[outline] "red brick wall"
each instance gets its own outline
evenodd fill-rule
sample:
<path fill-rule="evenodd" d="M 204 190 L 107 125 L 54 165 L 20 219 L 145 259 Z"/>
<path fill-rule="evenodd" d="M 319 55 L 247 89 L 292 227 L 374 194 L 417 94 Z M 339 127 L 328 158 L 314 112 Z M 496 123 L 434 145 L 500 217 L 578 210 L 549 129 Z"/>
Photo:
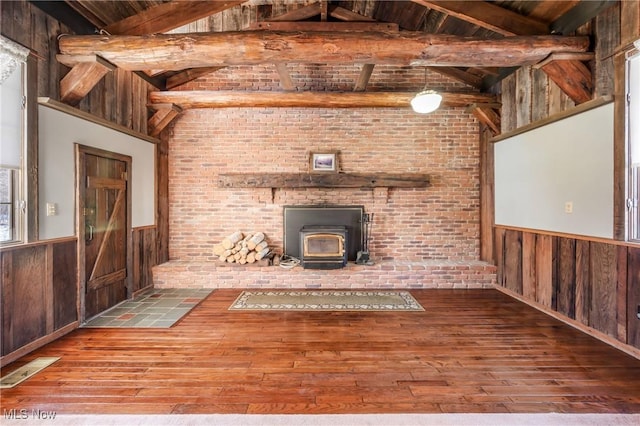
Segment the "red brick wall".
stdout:
<path fill-rule="evenodd" d="M 212 246 L 235 230 L 264 232 L 273 247 L 282 250 L 282 206 L 287 205 L 315 205 L 328 203 L 342 205 L 364 205 L 366 212 L 375 214 L 370 247 L 372 258 L 382 260 L 477 260 L 479 256 L 479 154 L 477 121 L 463 108 L 443 108 L 430 115 L 415 114 L 408 108 L 344 109 L 248 108 L 186 110 L 175 122 L 169 144 L 170 226 L 170 258 L 197 261 L 214 260 Z M 341 171 L 348 172 L 429 173 L 433 184 L 427 189 L 354 190 L 350 189 L 276 189 L 273 193 L 267 189 L 221 189 L 214 183 L 219 172 L 307 172 L 310 151 L 338 150 Z M 185 90 L 224 89 L 279 90 L 277 73 L 269 67 L 255 67 L 250 69 L 228 68 L 181 87 Z M 358 67 L 333 67 L 305 65 L 290 69 L 294 82 L 300 90 L 351 90 L 359 72 Z M 424 84 L 424 71 L 381 67 L 374 70 L 368 90 L 387 90 L 391 78 L 396 89 L 419 91 Z M 427 77 L 430 87 L 451 90 L 469 90 L 462 85 L 430 72 Z"/>

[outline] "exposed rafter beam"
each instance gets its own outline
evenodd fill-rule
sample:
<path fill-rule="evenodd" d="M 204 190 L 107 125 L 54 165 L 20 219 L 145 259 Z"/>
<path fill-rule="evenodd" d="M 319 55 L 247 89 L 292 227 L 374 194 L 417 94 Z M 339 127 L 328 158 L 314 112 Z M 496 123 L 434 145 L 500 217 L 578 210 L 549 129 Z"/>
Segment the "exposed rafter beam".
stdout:
<path fill-rule="evenodd" d="M 283 14 L 268 19 L 268 21 L 298 21 L 308 19 L 315 16 L 320 14 L 322 10 L 321 3 L 317 2 L 306 6 L 295 9 Z"/>
<path fill-rule="evenodd" d="M 521 35 L 540 35 L 549 33 L 549 27 L 544 23 L 534 19 L 517 13 L 485 1 L 449 1 L 427 0 L 411 0 L 414 2 L 426 7 L 455 17 L 462 20 L 506 36 Z"/>
<path fill-rule="evenodd" d="M 570 10 L 551 24 L 550 29 L 553 34 L 570 34 L 578 28 L 595 17 L 595 16 L 619 2 L 616 0 L 592 0 L 588 1 L 580 1 Z"/>
<path fill-rule="evenodd" d="M 127 70 L 165 69 L 176 70 L 201 67 L 235 65 L 249 65 L 265 63 L 362 63 L 425 66 L 514 66 L 538 63 L 553 52 L 585 52 L 589 46 L 589 38 L 584 36 L 572 37 L 538 36 L 489 39 L 427 34 L 418 32 L 382 33 L 337 33 L 323 32 L 289 33 L 265 31 L 243 31 L 239 32 L 176 34 L 162 34 L 148 37 L 124 36 L 64 36 L 59 39 L 59 50 L 66 55 L 98 55 Z"/>
<path fill-rule="evenodd" d="M 153 137 L 158 137 L 163 130 L 182 112 L 182 108 L 176 105 L 170 104 L 156 104 L 149 106 L 157 111 L 153 115 L 148 121 L 148 134 Z"/>
<path fill-rule="evenodd" d="M 415 92 L 303 92 L 231 91 L 167 91 L 163 92 L 150 92 L 149 97 L 149 104 L 173 104 L 178 105 L 184 109 L 194 108 L 255 107 L 287 107 L 338 108 L 399 107 L 408 107 Z M 493 95 L 477 93 L 467 93 L 445 92 L 443 96 L 442 105 L 452 107 L 463 107 L 472 104 L 488 104 L 495 105 L 496 99 Z"/>
<path fill-rule="evenodd" d="M 285 31 L 325 31 L 329 32 L 342 31 L 346 32 L 351 31 L 365 31 L 376 32 L 399 31 L 399 25 L 394 23 L 370 22 L 312 22 L 306 21 L 282 22 L 263 21 L 261 22 L 255 22 L 249 25 L 248 30 L 262 30 Z"/>
<path fill-rule="evenodd" d="M 166 32 L 199 19 L 203 18 L 241 4 L 247 0 L 208 1 L 173 1 L 157 5 L 115 23 L 109 25 L 103 29 L 111 34 L 130 35 L 142 35 Z"/>
<path fill-rule="evenodd" d="M 73 64 L 65 64 L 72 67 L 71 71 L 60 81 L 60 95 L 61 101 L 71 105 L 75 105 L 79 103 L 103 77 L 107 73 L 117 68 L 112 64 L 97 56 L 92 56 L 89 60 Z M 64 57 L 58 54 L 58 60 L 64 64 Z"/>

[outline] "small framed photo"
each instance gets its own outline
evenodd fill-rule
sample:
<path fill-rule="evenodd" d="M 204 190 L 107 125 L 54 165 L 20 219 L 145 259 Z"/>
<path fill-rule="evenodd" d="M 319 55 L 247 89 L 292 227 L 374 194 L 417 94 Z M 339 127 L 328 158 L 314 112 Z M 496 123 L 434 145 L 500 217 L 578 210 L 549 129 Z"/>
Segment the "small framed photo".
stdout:
<path fill-rule="evenodd" d="M 310 172 L 322 172 L 337 173 L 339 169 L 338 168 L 338 151 L 325 151 L 323 152 L 312 152 L 310 155 Z"/>

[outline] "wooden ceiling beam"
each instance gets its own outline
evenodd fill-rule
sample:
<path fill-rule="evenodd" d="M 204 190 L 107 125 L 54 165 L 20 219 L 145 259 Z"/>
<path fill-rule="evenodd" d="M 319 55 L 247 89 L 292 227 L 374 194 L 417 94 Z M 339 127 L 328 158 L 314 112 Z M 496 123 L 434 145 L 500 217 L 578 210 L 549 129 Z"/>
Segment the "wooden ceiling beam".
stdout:
<path fill-rule="evenodd" d="M 140 35 L 160 33 L 166 32 L 200 19 L 236 6 L 245 2 L 247 0 L 238 0 L 216 1 L 204 0 L 206 1 L 173 1 L 157 5 L 107 26 L 103 29 L 110 34 L 131 35 Z"/>
<path fill-rule="evenodd" d="M 320 14 L 322 10 L 322 6 L 320 2 L 316 2 L 303 7 L 298 8 L 285 13 L 273 17 L 267 20 L 270 21 L 298 21 L 307 19 L 311 18 Z"/>
<path fill-rule="evenodd" d="M 155 104 L 148 107 L 156 110 L 153 116 L 148 120 L 148 132 L 151 137 L 158 137 L 162 131 L 182 112 L 182 108 L 173 104 Z"/>
<path fill-rule="evenodd" d="M 374 22 L 375 20 L 374 18 L 368 17 L 357 13 L 339 6 L 331 6 L 329 9 L 329 15 L 334 18 L 344 21 L 351 22 L 360 22 L 365 21 Z"/>
<path fill-rule="evenodd" d="M 494 135 L 497 135 L 501 133 L 501 118 L 499 113 L 491 106 L 484 105 L 478 104 L 469 105 L 468 109 L 478 120 L 485 125 L 490 128 Z"/>
<path fill-rule="evenodd" d="M 409 107 L 411 99 L 415 96 L 415 92 L 287 92 L 247 91 L 165 91 L 149 93 L 149 104 L 174 104 L 186 109 L 192 108 L 257 107 L 287 107 L 310 108 L 358 108 L 381 107 Z M 447 92 L 443 93 L 442 107 L 463 107 L 473 104 L 483 105 L 488 104 L 495 105 L 496 97 L 490 94 Z"/>
<path fill-rule="evenodd" d="M 593 96 L 593 83 L 592 74 L 588 67 L 581 62 L 577 61 L 558 60 L 546 63 L 541 68 L 551 80 L 555 82 L 562 91 L 577 104 L 580 104 L 592 100 Z"/>
<path fill-rule="evenodd" d="M 412 0 L 413 2 L 423 6 L 451 16 L 506 36 L 523 35 L 540 35 L 549 33 L 549 27 L 545 23 L 509 10 L 488 2 L 482 1 L 450 1 L 428 0 Z"/>
<path fill-rule="evenodd" d="M 363 63 L 420 66 L 460 66 L 464 67 L 501 66 L 514 66 L 537 63 L 554 52 L 585 52 L 589 47 L 589 38 L 584 36 L 569 37 L 551 36 L 508 37 L 501 39 L 489 39 L 427 34 L 418 32 L 382 33 L 365 32 L 359 33 L 341 33 L 321 32 L 289 33 L 265 31 L 241 31 L 235 32 L 177 34 L 161 34 L 153 36 L 64 36 L 59 39 L 60 53 L 67 55 L 99 55 L 124 69 L 134 71 L 152 69 L 181 70 L 187 68 L 235 65 L 251 65 L 265 63 Z"/>

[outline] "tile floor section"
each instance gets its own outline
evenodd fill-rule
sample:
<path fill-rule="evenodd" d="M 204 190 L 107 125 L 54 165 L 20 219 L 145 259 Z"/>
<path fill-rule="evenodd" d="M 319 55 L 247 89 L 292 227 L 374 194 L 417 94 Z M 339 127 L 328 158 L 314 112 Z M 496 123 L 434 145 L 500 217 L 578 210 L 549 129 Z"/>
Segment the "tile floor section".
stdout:
<path fill-rule="evenodd" d="M 212 289 L 154 289 L 131 300 L 125 301 L 89 320 L 83 327 L 92 328 L 168 328 L 172 326 L 212 292 Z"/>

